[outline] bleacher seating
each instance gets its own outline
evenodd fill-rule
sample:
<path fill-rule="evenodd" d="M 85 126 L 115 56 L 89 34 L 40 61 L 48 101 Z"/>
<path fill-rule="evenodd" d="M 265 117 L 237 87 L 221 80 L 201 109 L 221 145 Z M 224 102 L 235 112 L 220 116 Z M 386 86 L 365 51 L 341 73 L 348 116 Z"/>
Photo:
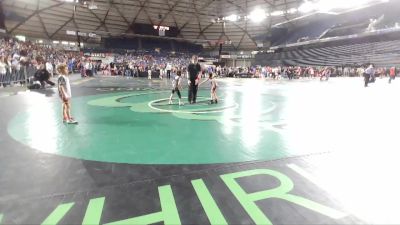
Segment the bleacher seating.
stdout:
<path fill-rule="evenodd" d="M 104 43 L 104 48 L 115 51 L 118 49 L 131 50 L 150 51 L 154 51 L 155 49 L 159 49 L 162 51 L 170 52 L 173 51 L 187 53 L 198 53 L 203 50 L 202 45 L 192 43 L 185 41 L 169 40 L 153 38 L 135 37 L 130 37 L 128 38 L 105 38 Z"/>
<path fill-rule="evenodd" d="M 331 66 L 354 65 L 359 65 L 368 63 L 372 63 L 378 66 L 382 66 L 382 67 L 395 65 L 400 66 L 400 40 L 393 40 L 389 41 L 383 41 L 362 43 L 331 46 L 310 47 L 302 49 L 298 48 L 290 50 L 290 49 L 278 53 L 264 54 L 258 54 L 256 57 L 256 63 L 260 65 L 299 65 L 306 66 L 310 65 L 317 66 Z"/>
<path fill-rule="evenodd" d="M 281 37 L 274 41 L 271 40 L 272 45 L 276 46 L 277 45 L 281 45 L 299 42 L 300 39 L 306 36 L 308 40 L 314 40 L 319 39 L 319 38 L 323 32 L 324 32 L 335 24 L 335 21 L 331 20 L 329 20 L 325 18 L 324 20 L 318 21 L 313 22 L 303 26 L 301 26 L 288 32 L 289 33 L 283 33 L 277 35 Z"/>

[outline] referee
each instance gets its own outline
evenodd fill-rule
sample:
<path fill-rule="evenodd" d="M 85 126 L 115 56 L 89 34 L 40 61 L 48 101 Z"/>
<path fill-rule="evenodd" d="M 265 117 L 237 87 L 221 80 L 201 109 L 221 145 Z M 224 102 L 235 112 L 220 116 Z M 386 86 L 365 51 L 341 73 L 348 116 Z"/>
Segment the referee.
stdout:
<path fill-rule="evenodd" d="M 199 63 L 198 62 L 198 57 L 195 55 L 193 55 L 191 61 L 191 62 L 188 67 L 189 78 L 188 83 L 189 87 L 188 96 L 188 100 L 190 104 L 195 104 L 196 102 L 197 93 L 198 87 L 198 78 L 199 74 L 201 71 L 201 67 Z"/>

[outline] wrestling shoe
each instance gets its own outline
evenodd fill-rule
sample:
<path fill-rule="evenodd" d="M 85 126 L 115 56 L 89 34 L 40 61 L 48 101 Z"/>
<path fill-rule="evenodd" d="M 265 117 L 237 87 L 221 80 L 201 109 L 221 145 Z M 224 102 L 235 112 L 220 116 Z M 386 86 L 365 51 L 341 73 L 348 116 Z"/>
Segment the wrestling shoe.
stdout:
<path fill-rule="evenodd" d="M 78 124 L 78 122 L 72 119 L 70 120 L 69 121 L 68 119 L 67 124 Z"/>

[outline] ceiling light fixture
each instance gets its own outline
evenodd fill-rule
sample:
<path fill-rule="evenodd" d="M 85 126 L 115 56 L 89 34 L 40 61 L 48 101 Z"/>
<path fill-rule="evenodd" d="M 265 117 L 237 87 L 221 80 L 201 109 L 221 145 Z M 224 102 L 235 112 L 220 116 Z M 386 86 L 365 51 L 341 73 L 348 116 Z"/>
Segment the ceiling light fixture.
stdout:
<path fill-rule="evenodd" d="M 316 9 L 315 4 L 309 1 L 305 1 L 298 9 L 300 12 L 304 13 L 308 13 L 315 10 Z"/>
<path fill-rule="evenodd" d="M 252 11 L 248 17 L 248 18 L 254 22 L 258 23 L 259 22 L 264 21 L 262 20 L 266 19 L 266 14 L 264 10 L 260 9 L 256 9 Z"/>
<path fill-rule="evenodd" d="M 287 10 L 287 12 L 288 14 L 292 14 L 297 13 L 298 9 L 296 8 L 291 8 Z"/>
<path fill-rule="evenodd" d="M 235 22 L 239 20 L 240 18 L 238 15 L 234 14 L 231 15 L 226 17 L 222 18 L 227 21 Z"/>
<path fill-rule="evenodd" d="M 284 11 L 278 10 L 280 11 L 275 11 L 269 14 L 272 16 L 283 16 L 284 15 Z"/>

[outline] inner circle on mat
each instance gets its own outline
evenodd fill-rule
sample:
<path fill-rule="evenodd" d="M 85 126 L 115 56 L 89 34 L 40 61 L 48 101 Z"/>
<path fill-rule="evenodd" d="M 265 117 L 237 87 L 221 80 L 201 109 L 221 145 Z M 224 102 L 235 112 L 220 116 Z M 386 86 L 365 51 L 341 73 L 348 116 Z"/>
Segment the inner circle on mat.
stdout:
<path fill-rule="evenodd" d="M 15 140 L 35 150 L 50 154 L 87 160 L 118 163 L 141 164 L 205 164 L 243 162 L 257 160 L 271 160 L 296 155 L 303 154 L 302 149 L 309 153 L 311 148 L 300 148 L 299 144 L 295 142 L 298 151 L 292 150 L 288 152 L 287 138 L 280 130 L 283 126 L 276 124 L 282 113 L 279 107 L 281 100 L 275 96 L 266 95 L 255 102 L 248 98 L 242 96 L 241 92 L 231 92 L 223 96 L 218 104 L 207 104 L 208 98 L 199 98 L 199 104 L 178 106 L 176 97 L 172 108 L 166 104 L 166 98 L 170 94 L 165 92 L 136 92 L 112 93 L 72 98 L 72 109 L 73 115 L 80 124 L 76 125 L 63 124 L 60 101 L 50 102 L 44 97 L 26 110 L 15 115 L 8 125 L 8 133 Z M 199 96 L 207 96 L 208 91 L 199 90 Z M 163 112 L 158 109 L 171 109 L 171 112 Z M 177 109 L 192 113 L 179 113 Z M 148 108 L 149 102 L 152 107 L 159 110 Z M 214 113 L 197 113 L 212 111 Z"/>
<path fill-rule="evenodd" d="M 172 104 L 168 104 L 170 98 L 166 98 L 154 100 L 148 103 L 148 106 L 152 109 L 162 112 L 178 113 L 189 114 L 200 114 L 219 113 L 224 111 L 228 109 L 234 109 L 239 107 L 237 103 L 226 105 L 220 103 L 223 103 L 223 99 L 219 99 L 219 104 L 211 104 L 209 99 L 204 97 L 197 97 L 198 100 L 196 104 L 188 104 L 179 106 L 178 104 Z M 184 97 L 183 99 L 188 99 Z"/>

